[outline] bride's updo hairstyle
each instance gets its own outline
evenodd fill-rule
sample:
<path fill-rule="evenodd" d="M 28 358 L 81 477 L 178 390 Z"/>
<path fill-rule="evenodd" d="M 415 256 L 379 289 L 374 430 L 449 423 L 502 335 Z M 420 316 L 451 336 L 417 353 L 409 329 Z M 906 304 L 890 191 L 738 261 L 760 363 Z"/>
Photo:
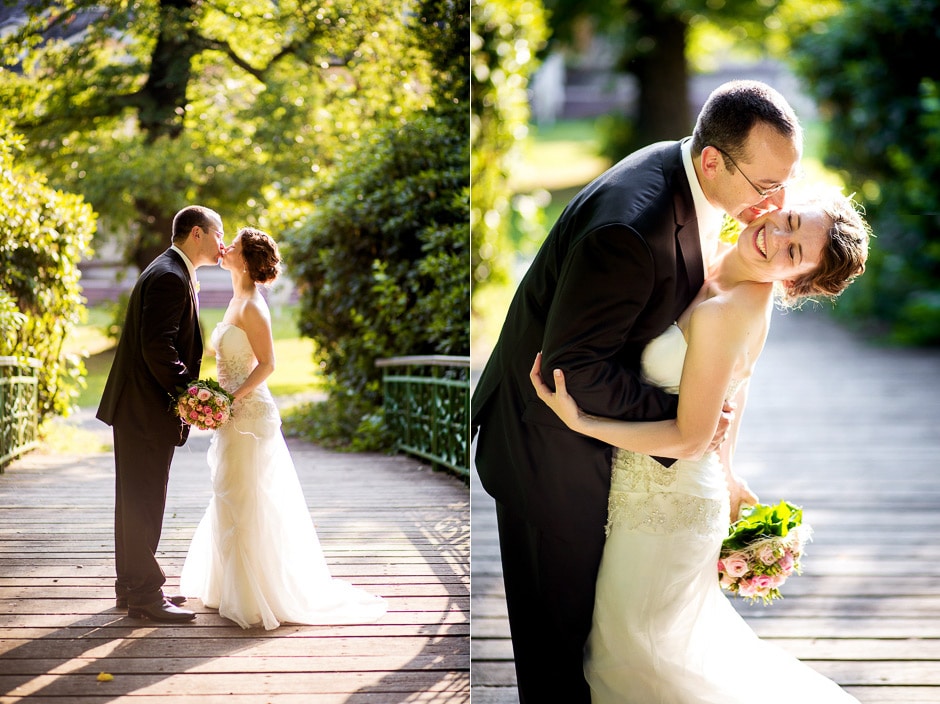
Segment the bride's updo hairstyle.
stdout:
<path fill-rule="evenodd" d="M 266 232 L 250 227 L 244 227 L 237 232 L 241 242 L 242 253 L 245 263 L 247 272 L 253 282 L 263 284 L 270 284 L 277 278 L 281 271 L 279 250 L 276 243 Z"/>
<path fill-rule="evenodd" d="M 821 262 L 815 270 L 782 284 L 781 302 L 788 306 L 798 305 L 804 300 L 818 297 L 837 298 L 855 278 L 864 272 L 867 259 L 871 228 L 860 212 L 860 208 L 853 199 L 837 192 L 831 196 L 812 199 L 806 204 L 821 208 L 831 221 L 828 246 L 823 249 Z"/>

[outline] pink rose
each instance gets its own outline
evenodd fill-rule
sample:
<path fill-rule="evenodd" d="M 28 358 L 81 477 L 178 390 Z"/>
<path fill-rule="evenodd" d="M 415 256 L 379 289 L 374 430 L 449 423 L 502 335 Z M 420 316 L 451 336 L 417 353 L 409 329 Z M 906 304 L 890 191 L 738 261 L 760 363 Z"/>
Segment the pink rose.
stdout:
<path fill-rule="evenodd" d="M 788 575 L 794 570 L 795 564 L 792 554 L 787 550 L 777 563 L 784 574 Z"/>
<path fill-rule="evenodd" d="M 773 586 L 773 581 L 771 577 L 767 575 L 757 575 L 751 578 L 751 584 L 755 587 L 758 592 L 765 592 Z"/>
<path fill-rule="evenodd" d="M 187 393 L 192 396 L 196 395 L 198 391 L 198 387 L 194 386 L 192 386 L 188 388 Z"/>
<path fill-rule="evenodd" d="M 739 578 L 746 574 L 749 570 L 749 565 L 742 553 L 735 552 L 723 559 L 725 570 L 732 578 Z"/>
<path fill-rule="evenodd" d="M 765 565 L 772 565 L 776 561 L 773 546 L 768 543 L 761 546 L 757 554 L 761 562 Z"/>
<path fill-rule="evenodd" d="M 194 421 L 198 419 L 199 415 L 194 411 L 190 411 L 188 417 L 191 421 Z"/>
<path fill-rule="evenodd" d="M 212 392 L 207 389 L 203 388 L 199 389 L 196 395 L 199 400 L 203 401 L 207 401 L 212 396 Z"/>

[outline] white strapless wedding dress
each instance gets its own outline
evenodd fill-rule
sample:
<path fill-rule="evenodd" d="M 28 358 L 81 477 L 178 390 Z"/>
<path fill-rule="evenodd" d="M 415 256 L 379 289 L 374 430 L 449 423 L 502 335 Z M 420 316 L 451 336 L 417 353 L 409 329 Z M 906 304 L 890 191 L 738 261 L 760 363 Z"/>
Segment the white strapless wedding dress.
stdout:
<path fill-rule="evenodd" d="M 679 461 L 667 468 L 646 456 L 615 449 L 609 502 L 608 535 L 598 576 L 594 616 L 585 656 L 585 675 L 591 687 L 593 704 L 792 704 L 859 704 L 836 684 L 770 643 L 761 641 L 732 606 L 718 584 L 717 564 L 720 547 L 728 529 L 729 498 L 723 470 L 716 454 L 710 453 L 699 461 Z M 643 372 L 650 382 L 676 392 L 687 346 L 681 330 L 674 324 L 643 351 Z"/>
<path fill-rule="evenodd" d="M 349 584 L 331 577 L 286 443 L 281 433 L 279 412 L 266 385 L 262 384 L 235 405 L 232 420 L 213 434 L 207 456 L 214 490 L 207 511 L 196 529 L 182 572 L 180 584 L 183 595 L 197 597 L 206 605 L 244 628 L 259 626 L 272 630 L 282 623 L 307 624 L 347 624 L 375 622 L 387 611 L 383 600 Z M 211 338 L 217 353 L 219 384 L 230 392 L 237 389 L 257 363 L 245 332 L 232 324 L 219 323 Z"/>

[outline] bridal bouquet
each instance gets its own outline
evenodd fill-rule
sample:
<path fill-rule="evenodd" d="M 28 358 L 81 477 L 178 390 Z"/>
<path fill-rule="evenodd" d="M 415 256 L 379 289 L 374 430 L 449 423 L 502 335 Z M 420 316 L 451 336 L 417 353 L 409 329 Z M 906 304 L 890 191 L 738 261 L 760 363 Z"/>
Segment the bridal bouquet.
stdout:
<path fill-rule="evenodd" d="M 192 381 L 187 388 L 181 392 L 176 401 L 176 413 L 185 422 L 194 427 L 204 430 L 212 430 L 217 429 L 226 423 L 231 416 L 231 407 L 234 400 L 233 396 L 222 388 L 217 382 L 211 379 Z"/>
<path fill-rule="evenodd" d="M 779 588 L 791 574 L 801 572 L 800 560 L 806 542 L 811 539 L 812 530 L 810 526 L 802 523 L 802 509 L 784 501 L 774 506 L 760 504 L 742 509 L 740 518 L 730 526 L 728 537 L 723 541 L 718 563 L 719 580 L 722 587 L 754 603 L 760 598 L 766 605 L 776 598 L 782 598 Z"/>

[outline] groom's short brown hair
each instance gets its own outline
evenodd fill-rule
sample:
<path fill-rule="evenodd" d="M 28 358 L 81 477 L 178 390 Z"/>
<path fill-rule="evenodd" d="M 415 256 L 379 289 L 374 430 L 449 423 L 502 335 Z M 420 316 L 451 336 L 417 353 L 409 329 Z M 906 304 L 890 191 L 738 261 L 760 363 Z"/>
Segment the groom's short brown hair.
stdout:
<path fill-rule="evenodd" d="M 185 241 L 191 232 L 193 227 L 200 227 L 206 230 L 213 225 L 214 218 L 218 218 L 216 213 L 210 209 L 203 206 L 195 205 L 185 207 L 174 216 L 172 228 L 172 242 L 175 243 Z"/>
<path fill-rule="evenodd" d="M 722 84 L 711 93 L 700 111 L 692 136 L 692 155 L 700 154 L 706 146 L 718 147 L 737 159 L 750 159 L 759 156 L 745 153 L 744 148 L 751 131 L 759 123 L 766 124 L 783 136 L 801 145 L 803 138 L 802 128 L 793 109 L 782 95 L 770 86 L 759 81 L 747 80 L 735 80 Z"/>

